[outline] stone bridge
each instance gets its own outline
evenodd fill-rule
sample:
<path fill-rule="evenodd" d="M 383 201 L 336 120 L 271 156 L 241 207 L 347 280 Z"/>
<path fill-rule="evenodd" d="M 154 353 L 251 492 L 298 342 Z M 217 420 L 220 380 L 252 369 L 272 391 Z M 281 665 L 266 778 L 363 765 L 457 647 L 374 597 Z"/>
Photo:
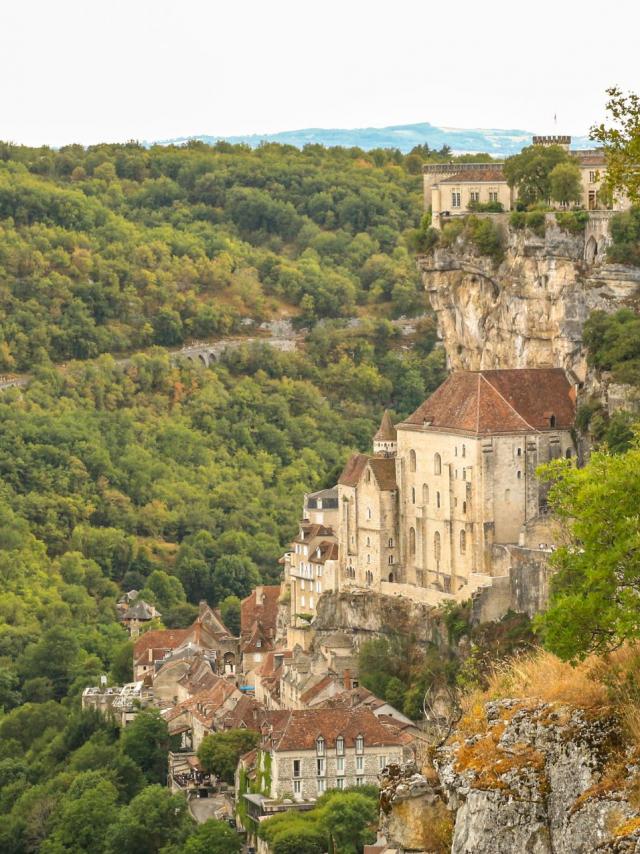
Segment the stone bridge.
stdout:
<path fill-rule="evenodd" d="M 171 361 L 175 363 L 186 361 L 201 364 L 206 367 L 217 361 L 225 351 L 237 349 L 244 345 L 249 345 L 255 343 L 263 343 L 283 352 L 291 352 L 295 350 L 298 342 L 296 338 L 277 338 L 240 337 L 224 339 L 216 342 L 194 342 L 170 353 Z"/>

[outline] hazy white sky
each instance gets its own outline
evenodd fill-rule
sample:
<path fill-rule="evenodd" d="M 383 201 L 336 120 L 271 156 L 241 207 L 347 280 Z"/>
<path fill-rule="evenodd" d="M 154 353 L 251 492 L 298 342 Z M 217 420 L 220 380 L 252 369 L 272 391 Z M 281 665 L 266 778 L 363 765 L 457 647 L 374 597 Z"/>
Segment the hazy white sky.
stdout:
<path fill-rule="evenodd" d="M 527 0 L 394 0 L 326 0 L 320 3 L 289 0 L 20 0 L 3 4 L 0 28 L 0 72 L 3 83 L 0 107 L 0 138 L 29 144 L 112 141 L 133 138 L 150 140 L 184 135 L 268 132 L 306 127 L 362 127 L 427 121 L 441 126 L 520 128 L 536 132 L 553 131 L 553 113 L 558 113 L 558 132 L 583 133 L 602 115 L 606 88 L 614 84 L 640 91 L 638 44 L 640 5 L 636 0 Z"/>

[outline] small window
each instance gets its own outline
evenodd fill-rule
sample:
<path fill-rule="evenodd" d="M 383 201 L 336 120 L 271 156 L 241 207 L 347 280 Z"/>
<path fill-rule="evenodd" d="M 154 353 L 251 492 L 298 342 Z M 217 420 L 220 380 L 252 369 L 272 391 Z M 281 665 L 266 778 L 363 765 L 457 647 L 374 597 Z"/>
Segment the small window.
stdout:
<path fill-rule="evenodd" d="M 565 458 L 567 459 L 571 459 L 572 455 L 572 452 L 570 448 L 567 448 L 565 454 Z"/>
<path fill-rule="evenodd" d="M 356 772 L 363 772 L 364 770 L 364 756 L 360 755 L 359 755 L 357 756 L 356 757 Z"/>
<path fill-rule="evenodd" d="M 336 788 L 340 790 L 340 789 L 344 789 L 344 778 L 339 776 L 336 780 Z"/>
<path fill-rule="evenodd" d="M 371 555 L 369 554 L 367 554 L 367 564 L 370 564 L 371 562 Z"/>
<path fill-rule="evenodd" d="M 367 507 L 366 514 L 367 520 L 371 520 L 372 516 L 372 512 L 370 507 Z"/>
<path fill-rule="evenodd" d="M 389 548 L 393 548 L 393 538 L 389 538 L 388 542 L 388 546 Z"/>
<path fill-rule="evenodd" d="M 467 477 L 467 472 L 466 468 L 463 468 L 462 470 L 463 480 L 466 481 Z"/>
<path fill-rule="evenodd" d="M 364 777 L 360 776 L 359 776 L 355 778 L 355 785 L 358 786 L 363 786 L 364 784 Z"/>
<path fill-rule="evenodd" d="M 466 533 L 463 529 L 460 532 L 460 553 L 465 555 L 466 551 Z"/>
<path fill-rule="evenodd" d="M 301 775 L 301 760 L 293 760 L 293 777 L 298 779 Z"/>
<path fill-rule="evenodd" d="M 517 472 L 517 479 L 521 479 L 522 475 L 522 473 L 519 469 Z"/>
<path fill-rule="evenodd" d="M 325 741 L 323 737 L 319 736 L 316 740 L 316 751 L 319 756 L 323 756 L 325 752 Z"/>
<path fill-rule="evenodd" d="M 362 754 L 364 751 L 364 737 L 361 735 L 357 735 L 355 742 L 355 749 L 357 754 Z"/>
<path fill-rule="evenodd" d="M 461 195 L 460 191 L 456 191 L 452 191 L 452 200 L 451 204 L 452 208 L 461 208 Z"/>
<path fill-rule="evenodd" d="M 317 764 L 316 768 L 318 777 L 324 776 L 325 772 L 325 762 L 324 758 L 317 758 L 316 762 Z"/>
<path fill-rule="evenodd" d="M 388 561 L 389 565 L 393 565 L 393 555 L 389 555 Z"/>
<path fill-rule="evenodd" d="M 518 447 L 516 452 L 518 457 L 521 457 L 522 455 L 522 448 L 520 447 Z"/>
<path fill-rule="evenodd" d="M 411 491 L 412 503 L 413 504 L 417 503 L 416 502 L 416 494 L 415 487 L 412 487 Z"/>
<path fill-rule="evenodd" d="M 301 780 L 294 780 L 293 783 L 293 791 L 294 795 L 300 795 L 301 793 Z"/>
<path fill-rule="evenodd" d="M 466 457 L 466 447 L 463 443 L 462 448 L 462 456 L 463 458 Z"/>
<path fill-rule="evenodd" d="M 387 763 L 386 760 L 386 756 L 384 755 L 379 755 L 378 760 L 379 770 L 381 771 L 385 768 Z"/>
<path fill-rule="evenodd" d="M 429 501 L 429 488 L 427 484 L 423 484 L 422 491 L 422 499 L 423 505 L 428 505 Z"/>
<path fill-rule="evenodd" d="M 463 501 L 462 508 L 462 513 L 465 514 L 466 514 L 467 510 L 467 502 L 465 501 Z"/>
<path fill-rule="evenodd" d="M 442 466 L 441 457 L 437 452 L 434 456 L 434 475 L 440 475 Z"/>
<path fill-rule="evenodd" d="M 338 774 L 344 774 L 345 766 L 345 761 L 344 756 L 339 756 L 336 760 L 336 770 Z"/>
<path fill-rule="evenodd" d="M 336 752 L 338 756 L 344 755 L 344 739 L 342 736 L 338 736 L 336 740 Z"/>
<path fill-rule="evenodd" d="M 416 470 L 416 454 L 413 448 L 410 452 L 409 457 L 409 467 L 411 472 L 415 472 Z"/>
<path fill-rule="evenodd" d="M 415 558 L 416 550 L 416 534 L 415 530 L 412 526 L 409 531 L 409 550 L 411 558 Z"/>
<path fill-rule="evenodd" d="M 434 535 L 434 556 L 436 563 L 439 563 L 441 556 L 441 539 L 440 534 L 437 530 Z"/>
<path fill-rule="evenodd" d="M 371 543 L 370 541 L 370 537 L 368 536 L 367 535 L 366 542 L 366 546 L 369 547 L 370 547 Z"/>
<path fill-rule="evenodd" d="M 441 501 L 440 492 L 437 492 L 436 495 L 436 504 L 437 508 L 440 508 L 441 504 Z"/>
<path fill-rule="evenodd" d="M 321 794 L 325 792 L 326 788 L 326 780 L 322 777 L 317 780 L 317 788 L 318 794 Z"/>

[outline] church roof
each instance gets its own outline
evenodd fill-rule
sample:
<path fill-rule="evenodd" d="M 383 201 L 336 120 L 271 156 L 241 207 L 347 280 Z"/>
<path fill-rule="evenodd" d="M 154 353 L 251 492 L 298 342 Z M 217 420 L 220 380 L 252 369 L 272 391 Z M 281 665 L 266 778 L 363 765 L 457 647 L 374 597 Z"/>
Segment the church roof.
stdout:
<path fill-rule="evenodd" d="M 482 435 L 521 432 L 527 433 L 556 429 L 570 429 L 575 420 L 575 392 L 562 369 L 510 369 L 470 372 L 454 372 L 403 424 L 420 426 L 438 430 L 453 430 Z"/>
<path fill-rule="evenodd" d="M 347 462 L 339 479 L 338 483 L 345 486 L 357 486 L 368 463 L 381 491 L 395 490 L 397 487 L 395 473 L 395 460 L 390 457 L 380 457 L 363 454 L 354 454 Z"/>
<path fill-rule="evenodd" d="M 374 440 L 383 441 L 396 441 L 397 434 L 390 415 L 389 410 L 385 410 L 380 426 L 374 437 Z"/>

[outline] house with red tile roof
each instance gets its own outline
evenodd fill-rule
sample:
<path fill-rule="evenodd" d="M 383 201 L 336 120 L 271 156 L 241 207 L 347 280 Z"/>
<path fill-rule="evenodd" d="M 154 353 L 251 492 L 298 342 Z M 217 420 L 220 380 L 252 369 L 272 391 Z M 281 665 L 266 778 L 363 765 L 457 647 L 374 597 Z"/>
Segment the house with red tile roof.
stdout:
<path fill-rule="evenodd" d="M 281 585 L 258 585 L 241 603 L 241 633 L 240 648 L 242 656 L 242 667 L 244 684 L 253 686 L 255 682 L 255 672 L 263 663 L 266 655 L 275 648 L 279 602 L 281 591 Z"/>
<path fill-rule="evenodd" d="M 287 712 L 267 713 L 262 724 L 261 755 L 270 755 L 271 769 L 271 791 L 267 794 L 274 799 L 290 792 L 296 800 L 314 799 L 330 788 L 340 788 L 377 783 L 380 772 L 387 764 L 400 762 L 411 753 L 410 740 L 392 724 L 383 723 L 368 708 L 340 709 L 291 710 Z"/>

